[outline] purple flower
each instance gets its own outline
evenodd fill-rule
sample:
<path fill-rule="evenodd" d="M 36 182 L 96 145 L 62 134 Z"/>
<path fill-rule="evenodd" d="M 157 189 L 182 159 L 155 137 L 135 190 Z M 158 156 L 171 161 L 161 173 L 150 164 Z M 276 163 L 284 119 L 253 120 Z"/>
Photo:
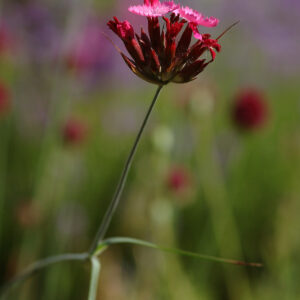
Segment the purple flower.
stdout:
<path fill-rule="evenodd" d="M 292 74 L 299 71 L 300 66 L 300 62 L 297 55 L 300 51 L 300 37 L 299 33 L 300 23 L 299 13 L 300 9 L 300 1 L 296 0 L 271 0 L 262 2 L 258 0 L 249 1 L 247 0 L 229 0 L 224 2 L 224 6 L 219 7 L 220 11 L 219 15 L 226 21 L 229 22 L 233 19 L 240 20 L 239 30 L 245 43 L 250 47 L 255 46 L 264 56 L 267 65 L 268 71 L 272 70 L 276 74 Z M 245 56 L 248 56 L 248 53 L 233 53 L 241 57 L 236 60 L 243 65 L 247 64 L 251 67 L 255 59 L 253 50 L 249 51 L 251 56 L 245 60 Z"/>
<path fill-rule="evenodd" d="M 4 22 L 0 22 L 0 55 L 4 54 L 5 53 L 9 51 L 7 50 L 11 50 L 12 46 L 12 43 L 10 34 L 7 28 L 7 26 Z"/>
<path fill-rule="evenodd" d="M 103 27 L 100 21 L 94 17 L 89 17 L 89 18 L 80 28 L 80 29 L 70 43 L 67 50 L 66 58 L 68 66 L 75 71 L 78 76 L 82 79 L 86 79 L 90 82 L 98 82 L 100 78 L 110 70 L 111 62 L 111 51 L 109 43 L 103 34 Z"/>
<path fill-rule="evenodd" d="M 47 61 L 51 61 L 58 57 L 60 49 L 60 42 L 61 40 L 59 30 L 54 17 L 51 12 L 47 7 L 35 2 L 28 2 L 30 3 L 15 5 L 10 8 L 8 22 L 18 42 L 20 55 L 28 56 L 30 59 L 38 62 Z"/>

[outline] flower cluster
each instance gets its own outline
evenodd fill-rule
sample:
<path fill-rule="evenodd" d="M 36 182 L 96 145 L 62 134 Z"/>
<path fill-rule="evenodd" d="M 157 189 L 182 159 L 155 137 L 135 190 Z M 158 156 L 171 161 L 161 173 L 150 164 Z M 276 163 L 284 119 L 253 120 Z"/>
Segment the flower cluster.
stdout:
<path fill-rule="evenodd" d="M 131 58 L 127 57 L 123 52 L 119 51 L 127 65 L 136 75 L 149 82 L 160 85 L 164 85 L 170 82 L 183 83 L 193 80 L 215 59 L 216 53 L 220 51 L 221 47 L 218 42 L 218 39 L 212 39 L 209 34 L 200 34 L 198 30 L 198 26 L 212 27 L 217 26 L 219 21 L 213 17 L 205 17 L 200 13 L 188 7 L 182 7 L 172 2 L 166 2 L 162 3 L 157 0 L 144 0 L 144 5 L 133 6 L 129 7 L 129 11 L 136 14 L 147 17 L 148 21 L 148 36 L 142 28 L 140 34 L 136 34 L 131 24 L 127 21 L 121 22 L 115 17 L 108 24 L 109 28 L 122 40 Z M 162 30 L 158 17 L 162 17 L 165 23 Z M 210 52 L 210 59 L 203 58 L 203 54 L 208 51 Z M 193 34 L 197 40 L 192 46 L 191 43 Z M 169 17 L 165 16 L 170 13 Z"/>

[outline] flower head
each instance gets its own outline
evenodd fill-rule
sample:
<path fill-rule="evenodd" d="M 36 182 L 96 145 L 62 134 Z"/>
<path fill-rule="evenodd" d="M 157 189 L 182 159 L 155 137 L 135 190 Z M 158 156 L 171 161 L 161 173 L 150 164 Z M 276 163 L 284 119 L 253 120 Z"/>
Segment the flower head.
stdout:
<path fill-rule="evenodd" d="M 143 6 L 130 7 L 129 10 L 140 15 L 147 16 L 148 22 L 148 36 L 142 28 L 140 34 L 135 33 L 134 29 L 128 21 L 120 22 L 115 16 L 113 20 L 108 22 L 108 26 L 123 42 L 131 58 L 128 57 L 116 47 L 119 52 L 128 66 L 136 75 L 149 82 L 160 85 L 164 85 L 170 82 L 183 83 L 193 80 L 215 59 L 216 55 L 221 49 L 217 39 L 212 39 L 209 34 L 200 35 L 196 26 L 201 23 L 205 25 L 205 22 L 211 26 L 217 23 L 211 19 L 204 18 L 201 14 L 194 17 L 193 22 L 188 21 L 188 12 L 187 8 L 181 9 L 172 2 L 161 3 L 157 0 L 145 1 Z M 193 32 L 199 35 L 199 40 L 190 47 Z M 162 31 L 158 16 L 162 16 L 165 23 Z M 201 56 L 208 51 L 211 53 L 210 58 Z M 185 12 L 186 19 L 181 16 L 181 11 Z M 159 9 L 162 7 L 169 7 L 165 11 Z M 163 16 L 171 11 L 170 17 Z"/>
<path fill-rule="evenodd" d="M 174 168 L 169 172 L 167 180 L 167 184 L 170 190 L 173 191 L 177 192 L 182 190 L 187 187 L 188 183 L 189 185 L 189 180 L 187 172 L 185 169 L 181 167 L 176 167 L 178 168 Z"/>
<path fill-rule="evenodd" d="M 63 137 L 65 142 L 69 144 L 77 144 L 83 141 L 86 136 L 86 129 L 85 125 L 82 121 L 75 119 L 70 119 L 64 124 L 63 131 Z"/>
<path fill-rule="evenodd" d="M 183 166 L 172 166 L 166 175 L 167 175 L 166 180 L 166 186 L 169 192 L 171 192 L 173 198 L 174 195 L 176 197 L 175 198 L 178 202 L 178 204 L 183 205 L 188 203 L 194 198 L 193 195 L 193 180 L 192 175 L 188 169 L 187 169 Z"/>
<path fill-rule="evenodd" d="M 232 113 L 233 120 L 238 127 L 245 130 L 248 130 L 260 127 L 265 123 L 267 116 L 267 106 L 263 94 L 259 91 L 255 89 L 247 89 L 240 91 L 236 97 L 233 108 Z"/>

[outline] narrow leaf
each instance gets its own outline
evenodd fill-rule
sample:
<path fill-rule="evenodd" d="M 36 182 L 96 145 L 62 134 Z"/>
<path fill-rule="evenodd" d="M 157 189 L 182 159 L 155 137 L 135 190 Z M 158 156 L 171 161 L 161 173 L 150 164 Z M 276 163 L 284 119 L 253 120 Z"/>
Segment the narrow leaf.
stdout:
<path fill-rule="evenodd" d="M 151 248 L 170 253 L 186 256 L 198 258 L 212 261 L 231 264 L 245 266 L 260 267 L 264 266 L 260 263 L 255 263 L 249 262 L 251 263 L 236 260 L 223 258 L 207 255 L 192 252 L 178 249 L 159 246 L 155 244 L 145 241 L 133 238 L 125 237 L 113 237 L 102 241 L 100 245 L 98 247 L 108 246 L 114 244 L 120 244 L 122 243 L 133 244 L 137 245 Z"/>

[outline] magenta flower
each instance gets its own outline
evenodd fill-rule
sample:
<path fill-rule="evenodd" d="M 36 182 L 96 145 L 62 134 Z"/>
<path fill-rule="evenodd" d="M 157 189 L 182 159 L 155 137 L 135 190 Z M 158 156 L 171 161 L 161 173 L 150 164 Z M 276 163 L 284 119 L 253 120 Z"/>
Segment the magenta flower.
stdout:
<path fill-rule="evenodd" d="M 187 7 L 180 7 L 180 5 L 177 5 L 172 2 L 166 2 L 162 3 L 158 0 L 149 0 L 144 0 L 144 5 L 133 6 L 129 7 L 129 11 L 136 14 L 143 16 L 150 17 L 158 17 L 166 15 L 167 13 L 172 12 L 179 16 L 183 19 L 189 22 L 194 34 L 194 37 L 197 39 L 202 40 L 202 36 L 199 32 L 197 27 L 198 25 L 208 27 L 213 27 L 218 26 L 219 20 L 214 17 L 205 17 L 199 12 L 186 6 Z"/>
<path fill-rule="evenodd" d="M 191 27 L 193 31 L 194 37 L 197 39 L 202 40 L 202 36 L 199 32 L 197 27 L 198 25 L 206 27 L 214 27 L 218 25 L 219 21 L 219 20 L 214 17 L 206 17 L 201 14 L 201 13 L 186 6 L 187 7 L 182 7 L 175 11 L 175 13 L 177 13 L 184 19 L 189 22 Z"/>
<path fill-rule="evenodd" d="M 177 5 L 172 2 L 166 2 L 162 3 L 161 4 L 159 0 L 150 0 L 150 4 L 148 0 L 144 0 L 144 5 L 130 6 L 128 10 L 133 13 L 137 14 L 138 15 L 149 17 L 156 17 L 163 16 L 166 14 L 179 8 L 179 5 Z"/>
<path fill-rule="evenodd" d="M 140 15 L 147 16 L 148 22 L 148 36 L 142 28 L 140 35 L 136 34 L 132 26 L 128 21 L 120 22 L 116 17 L 107 24 L 110 29 L 122 40 L 131 58 L 128 57 L 116 47 L 132 72 L 141 78 L 149 82 L 160 85 L 164 85 L 170 82 L 183 83 L 193 80 L 216 58 L 216 52 L 220 51 L 221 47 L 218 43 L 218 39 L 212 39 L 209 34 L 200 35 L 197 29 L 197 22 L 213 26 L 218 22 L 200 16 L 200 14 L 194 17 L 193 22 L 188 21 L 179 14 L 184 10 L 188 19 L 188 10 L 179 8 L 172 2 L 161 3 L 157 0 L 151 0 L 151 2 L 146 1 L 143 6 L 130 7 L 129 10 Z M 199 40 L 190 47 L 193 32 L 199 34 Z M 158 16 L 162 16 L 165 23 L 162 31 Z M 211 54 L 209 58 L 203 56 L 208 50 Z M 168 12 L 172 12 L 170 17 L 163 16 Z M 160 10 L 162 6 L 169 8 Z"/>
<path fill-rule="evenodd" d="M 182 7 L 178 9 L 178 12 L 181 17 L 189 22 L 194 23 L 197 25 L 199 25 L 207 27 L 214 27 L 218 25 L 219 21 L 219 20 L 214 17 L 206 17 L 204 16 L 200 13 L 186 6 L 187 7 Z"/>

